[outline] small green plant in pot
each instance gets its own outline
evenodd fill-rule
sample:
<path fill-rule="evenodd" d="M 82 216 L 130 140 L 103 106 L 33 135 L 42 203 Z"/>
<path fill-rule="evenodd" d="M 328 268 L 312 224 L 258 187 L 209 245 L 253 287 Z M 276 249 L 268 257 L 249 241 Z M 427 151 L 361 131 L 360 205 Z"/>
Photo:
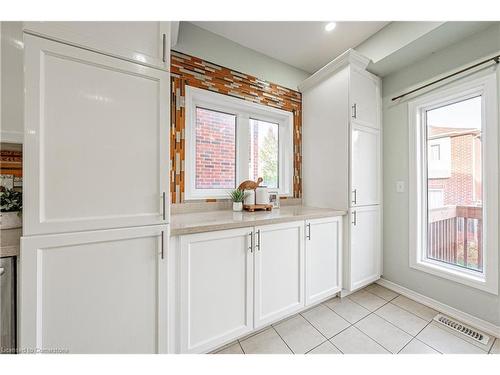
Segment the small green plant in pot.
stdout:
<path fill-rule="evenodd" d="M 7 229 L 21 227 L 22 223 L 21 219 L 22 207 L 22 193 L 14 190 L 1 187 L 0 192 L 0 205 L 1 221 L 0 227 L 3 229 Z"/>
<path fill-rule="evenodd" d="M 233 203 L 233 211 L 241 211 L 243 210 L 243 206 L 244 196 L 245 196 L 244 191 L 239 189 L 236 189 L 231 191 L 229 195 Z"/>

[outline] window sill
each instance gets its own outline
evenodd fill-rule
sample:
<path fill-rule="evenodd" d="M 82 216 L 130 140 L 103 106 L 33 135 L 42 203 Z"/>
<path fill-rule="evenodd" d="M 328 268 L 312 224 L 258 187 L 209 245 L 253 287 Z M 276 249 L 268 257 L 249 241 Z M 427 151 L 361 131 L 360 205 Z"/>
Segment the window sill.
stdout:
<path fill-rule="evenodd" d="M 461 269 L 451 265 L 447 265 L 440 262 L 429 260 L 419 260 L 417 261 L 411 262 L 410 267 L 411 268 L 424 272 L 452 281 L 477 289 L 496 295 L 498 295 L 498 286 L 496 282 L 490 283 L 485 274 L 483 273 Z"/>

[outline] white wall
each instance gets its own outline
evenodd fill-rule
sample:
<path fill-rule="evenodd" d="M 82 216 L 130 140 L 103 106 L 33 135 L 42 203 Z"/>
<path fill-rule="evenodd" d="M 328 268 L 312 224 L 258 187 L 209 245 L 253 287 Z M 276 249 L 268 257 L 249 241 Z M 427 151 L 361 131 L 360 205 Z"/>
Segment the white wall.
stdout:
<path fill-rule="evenodd" d="M 188 22 L 181 22 L 179 30 L 178 42 L 173 48 L 174 50 L 198 57 L 208 61 L 240 72 L 245 73 L 270 82 L 275 83 L 290 89 L 297 90 L 297 85 L 307 78 L 311 74 L 274 59 L 258 52 L 245 47 L 230 40 L 196 26 Z"/>
<path fill-rule="evenodd" d="M 393 105 L 390 99 L 409 87 L 494 53 L 500 52 L 500 22 L 485 30 L 471 36 L 432 55 L 425 59 L 391 74 L 383 79 L 383 130 L 384 206 L 384 258 L 383 277 L 388 280 L 475 316 L 500 326 L 500 297 L 409 268 L 408 247 L 409 220 L 408 211 L 409 201 L 408 188 L 405 193 L 396 193 L 395 182 L 402 179 L 408 187 L 408 165 L 409 161 L 408 146 L 408 121 L 407 102 Z"/>

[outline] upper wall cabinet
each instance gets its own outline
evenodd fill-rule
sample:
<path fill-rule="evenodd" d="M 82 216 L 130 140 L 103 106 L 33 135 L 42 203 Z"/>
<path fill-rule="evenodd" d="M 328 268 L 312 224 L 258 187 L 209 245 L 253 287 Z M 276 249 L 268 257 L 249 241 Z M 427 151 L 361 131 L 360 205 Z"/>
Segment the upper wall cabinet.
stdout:
<path fill-rule="evenodd" d="M 136 62 L 145 65 L 169 70 L 170 60 L 171 32 L 171 22 L 25 22 L 23 31 L 73 45 L 90 49 L 102 53 Z"/>
<path fill-rule="evenodd" d="M 29 235 L 159 224 L 168 222 L 168 140 L 169 106 L 161 104 L 169 102 L 169 74 L 163 71 L 31 35 L 25 35 L 25 152 L 24 156 L 25 180 L 24 206 L 31 208 L 24 213 L 24 235 Z"/>
<path fill-rule="evenodd" d="M 378 78 L 365 71 L 362 71 L 356 67 L 351 66 L 350 73 L 350 88 L 349 92 L 351 109 L 351 118 L 353 122 L 363 125 L 375 128 L 380 128 L 379 114 L 380 108 L 379 104 L 380 98 L 380 87 Z"/>

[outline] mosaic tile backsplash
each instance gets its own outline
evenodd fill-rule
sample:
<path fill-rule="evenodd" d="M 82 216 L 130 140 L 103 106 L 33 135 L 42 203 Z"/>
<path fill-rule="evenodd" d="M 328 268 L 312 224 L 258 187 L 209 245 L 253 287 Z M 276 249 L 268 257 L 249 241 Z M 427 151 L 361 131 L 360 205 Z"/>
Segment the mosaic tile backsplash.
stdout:
<path fill-rule="evenodd" d="M 186 85 L 208 90 L 292 112 L 294 124 L 294 165 L 293 188 L 294 198 L 302 198 L 301 169 L 302 156 L 301 151 L 301 121 L 302 109 L 301 93 L 257 78 L 250 75 L 241 73 L 176 51 L 171 51 L 171 128 L 170 151 L 171 173 L 170 179 L 171 203 L 184 203 L 184 177 L 185 144 L 184 140 L 185 128 L 185 117 L 184 98 Z"/>

